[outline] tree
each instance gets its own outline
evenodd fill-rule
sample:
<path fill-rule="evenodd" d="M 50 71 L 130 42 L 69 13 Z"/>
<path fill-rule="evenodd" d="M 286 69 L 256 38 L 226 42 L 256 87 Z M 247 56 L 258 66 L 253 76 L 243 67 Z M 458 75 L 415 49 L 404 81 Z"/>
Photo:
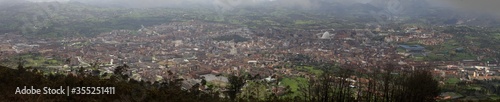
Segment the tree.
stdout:
<path fill-rule="evenodd" d="M 393 65 L 390 64 L 380 67 L 383 71 L 379 70 L 374 73 L 368 74 L 365 78 L 369 82 L 353 82 L 352 80 L 357 81 L 351 77 L 356 74 L 353 74 L 352 68 L 342 68 L 337 71 L 330 71 L 326 70 L 322 75 L 316 78 L 312 78 L 307 86 L 301 86 L 299 90 L 302 94 L 302 101 L 341 102 L 364 101 L 371 102 L 375 101 L 390 102 L 399 102 L 403 101 L 412 102 L 434 102 L 440 91 L 437 80 L 435 80 L 432 74 L 427 70 L 421 69 L 414 71 L 407 72 L 401 71 L 396 71 Z M 356 87 L 350 87 L 354 85 Z"/>
<path fill-rule="evenodd" d="M 123 73 L 129 70 L 129 69 L 128 65 L 124 64 L 124 65 L 116 67 L 114 71 L 113 70 L 114 75 L 118 76 L 124 79 L 127 79 L 128 77 L 128 75 L 124 75 Z"/>
<path fill-rule="evenodd" d="M 228 88 L 228 92 L 227 93 L 230 99 L 234 101 L 236 98 L 237 94 L 241 92 L 241 88 L 245 85 L 245 81 L 243 77 L 240 77 L 232 75 L 228 78 L 230 84 Z"/>
<path fill-rule="evenodd" d="M 125 64 L 122 66 L 120 66 L 116 67 L 114 71 L 113 70 L 114 74 L 115 74 L 119 75 L 124 74 L 122 73 L 126 71 L 130 68 Z"/>
<path fill-rule="evenodd" d="M 81 75 L 85 75 L 85 72 L 84 74 L 85 70 L 81 65 L 78 71 L 78 74 Z"/>
<path fill-rule="evenodd" d="M 265 101 L 268 97 L 272 95 L 272 93 L 266 89 L 268 89 L 269 88 L 265 85 L 266 84 L 259 81 L 248 81 L 245 86 L 242 89 L 242 91 L 239 95 L 238 93 L 238 98 L 240 98 L 249 101 Z"/>
<path fill-rule="evenodd" d="M 206 85 L 207 81 L 204 79 L 201 80 L 201 85 Z"/>
<path fill-rule="evenodd" d="M 406 100 L 411 100 L 411 102 L 434 102 L 436 97 L 439 95 L 440 90 L 438 86 L 438 81 L 434 79 L 433 75 L 429 71 L 425 70 L 418 70 L 410 73 L 410 75 L 403 79 L 405 79 L 402 86 L 408 91 L 400 92 Z"/>
<path fill-rule="evenodd" d="M 26 71 L 26 68 L 25 70 L 24 66 L 22 62 L 19 62 L 17 68 L 18 72 L 21 73 Z"/>
<path fill-rule="evenodd" d="M 350 87 L 351 83 L 346 79 L 348 78 L 352 75 L 353 75 L 351 70 L 347 69 L 342 69 L 337 72 L 336 72 L 329 70 L 325 70 L 323 74 L 316 78 L 311 79 L 309 80 L 309 84 L 307 86 L 303 86 L 299 89 L 304 97 L 302 101 L 323 102 L 344 102 L 355 101 L 353 91 Z M 322 66 L 323 69 L 330 69 L 334 66 Z"/>

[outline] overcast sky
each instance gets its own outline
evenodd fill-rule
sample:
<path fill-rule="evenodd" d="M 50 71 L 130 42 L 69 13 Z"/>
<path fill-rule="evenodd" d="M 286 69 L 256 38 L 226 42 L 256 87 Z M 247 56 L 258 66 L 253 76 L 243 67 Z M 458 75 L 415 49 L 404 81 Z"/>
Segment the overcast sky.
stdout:
<path fill-rule="evenodd" d="M 76 1 L 87 3 L 113 4 L 119 4 L 142 5 L 146 5 L 157 6 L 169 4 L 189 3 L 208 4 L 206 3 L 212 4 L 218 2 L 226 4 L 230 4 L 234 6 L 241 5 L 257 4 L 268 1 L 272 1 L 283 2 L 284 4 L 301 5 L 312 5 L 316 0 L 73 0 Z M 500 0 L 420 0 L 422 1 L 431 2 L 432 5 L 437 6 L 457 7 L 462 8 L 477 9 L 492 10 L 492 9 L 496 10 L 500 9 Z M 356 2 L 361 3 L 368 3 L 372 1 L 406 1 L 404 0 L 327 0 L 330 1 L 336 1 L 348 3 Z M 65 2 L 71 0 L 28 0 L 26 1 L 41 2 L 47 2 L 56 1 Z M 0 0 L 0 1 L 20 1 L 18 0 Z"/>
<path fill-rule="evenodd" d="M 186 7 L 193 6 L 208 5 L 212 5 L 219 6 L 225 8 L 230 8 L 238 6 L 248 6 L 259 5 L 271 1 L 284 6 L 299 7 L 303 7 L 307 8 L 314 7 L 318 3 L 317 0 L 73 0 L 78 1 L 83 3 L 103 5 L 117 5 L 129 7 L 158 7 L 181 6 Z M 443 7 L 449 7 L 454 9 L 466 11 L 471 12 L 478 12 L 493 13 L 500 14 L 500 0 L 420 0 L 423 2 L 429 2 L 432 6 Z M 409 0 L 324 0 L 327 1 L 335 1 L 342 2 L 347 4 L 355 2 L 360 3 L 369 3 L 374 1 L 379 2 L 379 1 L 386 2 L 403 2 Z M 29 0 L 27 1 L 42 2 L 58 1 L 65 2 L 71 0 Z M 21 1 L 19 0 L 0 0 L 0 3 L 5 4 L 9 4 L 5 1 Z"/>

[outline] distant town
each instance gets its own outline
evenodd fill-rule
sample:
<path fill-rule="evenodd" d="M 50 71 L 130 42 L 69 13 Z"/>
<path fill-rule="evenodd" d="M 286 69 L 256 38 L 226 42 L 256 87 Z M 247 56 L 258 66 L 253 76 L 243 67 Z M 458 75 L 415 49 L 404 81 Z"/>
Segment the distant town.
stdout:
<path fill-rule="evenodd" d="M 406 27 L 400 29 L 378 26 L 373 26 L 373 29 L 325 29 L 303 30 L 297 31 L 274 28 L 255 30 L 230 24 L 212 23 L 193 20 L 184 22 L 175 22 L 148 27 L 143 27 L 137 30 L 117 30 L 102 33 L 95 37 L 90 38 L 84 37 L 56 39 L 45 38 L 41 39 L 28 39 L 16 34 L 8 34 L 0 35 L 0 44 L 2 59 L 7 60 L 17 60 L 11 58 L 25 54 L 36 53 L 39 58 L 23 59 L 26 64 L 34 67 L 43 65 L 49 71 L 66 74 L 75 73 L 77 68 L 84 67 L 87 72 L 97 75 L 110 74 L 118 66 L 126 64 L 132 69 L 126 72 L 132 79 L 154 82 L 166 79 L 179 78 L 186 79 L 183 86 L 188 89 L 193 85 L 200 82 L 200 78 L 225 85 L 228 81 L 226 77 L 217 75 L 224 74 L 233 74 L 238 75 L 244 73 L 261 76 L 268 81 L 275 81 L 278 76 L 300 76 L 313 77 L 318 74 L 297 70 L 294 63 L 312 61 L 328 63 L 336 63 L 343 65 L 356 66 L 354 70 L 362 72 L 371 73 L 378 67 L 390 62 L 397 62 L 396 68 L 402 68 L 399 70 L 413 70 L 404 68 L 410 68 L 430 66 L 438 66 L 433 69 L 434 74 L 444 77 L 453 76 L 463 81 L 469 81 L 474 79 L 487 80 L 500 78 L 498 60 L 483 62 L 480 57 L 465 60 L 451 61 L 420 61 L 416 58 L 432 54 L 423 45 L 439 45 L 455 37 L 451 34 L 433 31 L 432 29 L 419 27 Z M 306 60 L 298 59 L 293 57 L 302 55 L 311 57 Z M 456 52 L 465 51 L 464 47 L 456 47 Z M 398 42 L 417 42 L 417 44 L 398 44 Z M 384 40 L 374 40 L 373 37 L 380 37 Z M 96 68 L 89 68 L 96 65 Z M 168 72 L 174 75 L 166 74 Z"/>

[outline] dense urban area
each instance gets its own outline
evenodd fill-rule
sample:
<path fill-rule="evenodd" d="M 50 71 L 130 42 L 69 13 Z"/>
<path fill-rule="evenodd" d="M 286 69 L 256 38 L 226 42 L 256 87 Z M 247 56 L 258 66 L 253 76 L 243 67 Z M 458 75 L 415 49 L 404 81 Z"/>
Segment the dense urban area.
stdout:
<path fill-rule="evenodd" d="M 0 9 L 0 51 L 1 69 L 0 86 L 5 86 L 0 94 L 0 98 L 15 100 L 31 101 L 40 99 L 51 100 L 80 100 L 97 101 L 83 97 L 13 95 L 15 87 L 26 86 L 47 85 L 51 86 L 66 85 L 117 86 L 119 95 L 99 96 L 89 96 L 97 99 L 114 100 L 151 101 L 155 99 L 177 101 L 282 101 L 290 100 L 303 101 L 382 101 L 386 102 L 469 101 L 492 101 L 500 99 L 500 72 L 499 59 L 500 29 L 496 20 L 487 16 L 458 15 L 444 9 L 416 10 L 401 11 L 405 16 L 381 13 L 385 10 L 373 4 L 354 4 L 339 7 L 348 8 L 342 10 L 322 8 L 318 10 L 297 10 L 290 8 L 245 8 L 229 10 L 170 8 L 112 8 L 88 5 L 75 2 L 62 3 L 56 2 L 30 3 L 25 2 L 11 5 Z M 403 5 L 427 5 L 417 1 L 407 0 L 412 2 Z M 322 5 L 339 5 L 330 2 Z"/>

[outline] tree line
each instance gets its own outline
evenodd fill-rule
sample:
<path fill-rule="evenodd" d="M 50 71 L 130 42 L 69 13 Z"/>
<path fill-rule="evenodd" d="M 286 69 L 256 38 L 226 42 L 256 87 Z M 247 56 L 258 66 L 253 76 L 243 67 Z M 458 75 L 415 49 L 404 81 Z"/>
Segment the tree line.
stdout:
<path fill-rule="evenodd" d="M 243 102 L 247 101 L 256 102 L 260 101 L 271 102 L 291 101 L 306 102 L 374 102 L 378 101 L 383 102 L 431 102 L 435 101 L 440 91 L 437 82 L 429 71 L 425 70 L 405 71 L 398 71 L 394 70 L 393 66 L 389 65 L 384 70 L 370 74 L 367 78 L 357 77 L 360 74 L 347 68 L 341 68 L 341 70 L 327 71 L 321 75 L 309 78 L 309 83 L 303 86 L 298 89 L 299 96 L 291 97 L 284 97 L 271 93 L 266 93 L 266 85 L 250 80 L 258 80 L 259 76 L 228 76 L 229 84 L 226 90 L 220 92 L 199 90 L 200 86 L 206 85 L 206 81 L 195 85 L 190 89 L 184 90 L 181 87 L 183 79 L 165 80 L 161 82 L 147 82 L 130 79 L 128 75 L 122 74 L 130 68 L 125 65 L 115 68 L 114 73 L 111 77 L 105 79 L 100 76 L 93 76 L 83 72 L 84 68 L 81 68 L 73 74 L 64 75 L 62 74 L 53 74 L 45 76 L 36 68 L 31 67 L 25 68 L 21 64 L 15 69 L 4 67 L 0 67 L 0 99 L 4 99 L 14 101 L 164 101 L 187 102 L 199 101 L 214 102 L 234 101 Z M 68 86 L 101 86 L 116 87 L 116 94 L 112 95 L 22 95 L 14 94 L 16 87 L 21 87 L 23 86 L 34 86 L 34 88 Z M 252 88 L 260 92 L 242 93 L 253 89 Z M 248 84 L 255 85 L 248 88 Z"/>

